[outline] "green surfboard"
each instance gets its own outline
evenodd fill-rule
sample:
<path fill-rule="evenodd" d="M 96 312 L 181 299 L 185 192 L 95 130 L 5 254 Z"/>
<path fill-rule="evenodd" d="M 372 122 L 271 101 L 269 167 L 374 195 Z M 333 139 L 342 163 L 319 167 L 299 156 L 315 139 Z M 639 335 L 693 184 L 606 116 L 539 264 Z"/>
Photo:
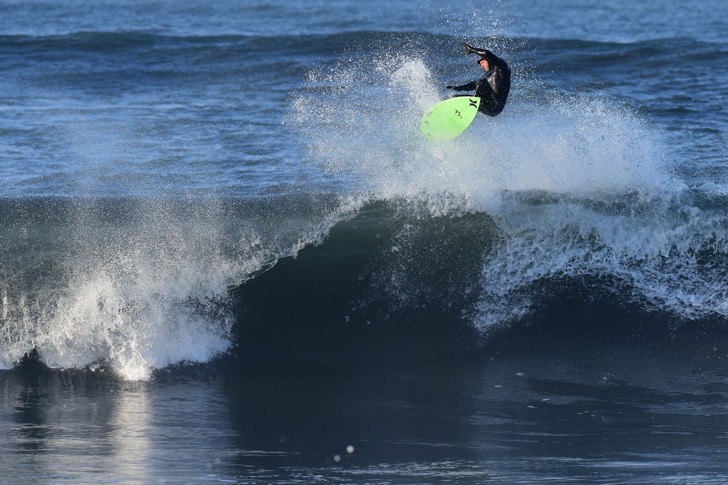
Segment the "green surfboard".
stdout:
<path fill-rule="evenodd" d="M 478 111 L 480 101 L 480 97 L 458 96 L 437 103 L 423 118 L 421 124 L 421 131 L 427 138 L 433 141 L 442 141 L 454 139 L 465 131 L 473 121 Z"/>

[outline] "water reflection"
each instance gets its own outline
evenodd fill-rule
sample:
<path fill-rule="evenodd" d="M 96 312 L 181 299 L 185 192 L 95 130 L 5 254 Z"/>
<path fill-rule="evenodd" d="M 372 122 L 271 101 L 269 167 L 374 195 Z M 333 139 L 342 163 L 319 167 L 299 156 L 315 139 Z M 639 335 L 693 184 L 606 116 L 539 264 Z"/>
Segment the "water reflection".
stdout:
<path fill-rule="evenodd" d="M 106 375 L 100 376 L 90 372 L 35 370 L 0 371 L 0 426 L 1 444 L 0 483 L 13 483 L 21 479 L 81 483 L 97 483 L 103 481 L 142 483 L 157 483 L 164 480 L 180 483 L 206 476 L 215 477 L 215 468 L 232 455 L 228 409 L 220 395 L 218 386 L 204 382 L 180 382 L 169 384 L 151 382 L 127 383 Z"/>
<path fill-rule="evenodd" d="M 154 411 L 148 383 L 132 383 L 114 393 L 113 404 L 113 411 L 108 422 L 108 436 L 118 474 L 116 478 L 123 481 L 134 480 L 144 483 L 151 483 L 155 477 L 154 448 L 153 417 Z"/>
<path fill-rule="evenodd" d="M 160 372 L 152 382 L 126 383 L 103 373 L 28 369 L 0 372 L 0 483 L 35 482 L 74 483 L 182 483 L 199 482 L 268 483 L 307 483 L 318 480 L 340 483 L 542 483 L 546 481 L 645 483 L 681 480 L 708 483 L 725 480 L 726 447 L 728 387 L 721 366 L 695 368 L 694 354 L 683 359 L 659 352 L 650 354 L 603 344 L 598 352 L 572 350 L 567 359 L 553 347 L 538 353 L 484 356 L 479 359 L 445 363 L 341 367 L 312 364 L 271 366 L 231 360 L 206 366 L 202 375 L 192 367 Z"/>

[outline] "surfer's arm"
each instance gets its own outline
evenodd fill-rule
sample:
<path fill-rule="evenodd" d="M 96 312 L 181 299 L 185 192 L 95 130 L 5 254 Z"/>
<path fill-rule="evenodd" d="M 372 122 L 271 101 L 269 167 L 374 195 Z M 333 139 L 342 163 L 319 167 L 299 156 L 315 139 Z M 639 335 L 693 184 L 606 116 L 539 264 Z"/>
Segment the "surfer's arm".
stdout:
<path fill-rule="evenodd" d="M 445 88 L 457 91 L 471 91 L 476 89 L 478 85 L 478 81 L 475 81 L 459 86 L 453 86 L 449 85 Z"/>
<path fill-rule="evenodd" d="M 506 61 L 502 59 L 489 50 L 484 48 L 478 48 L 471 46 L 467 44 L 464 44 L 466 52 L 470 54 L 474 53 L 479 55 L 481 58 L 485 59 L 492 65 L 499 66 L 501 69 L 509 71 L 510 70 Z"/>

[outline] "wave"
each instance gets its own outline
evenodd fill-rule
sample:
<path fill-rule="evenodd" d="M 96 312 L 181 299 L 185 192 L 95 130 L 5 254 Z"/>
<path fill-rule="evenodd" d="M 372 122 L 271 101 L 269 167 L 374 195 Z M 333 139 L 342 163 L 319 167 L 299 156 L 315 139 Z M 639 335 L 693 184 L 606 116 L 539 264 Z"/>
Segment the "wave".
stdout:
<path fill-rule="evenodd" d="M 726 256 L 728 238 L 724 228 L 727 221 L 722 213 L 701 209 L 690 203 L 690 197 L 644 199 L 638 193 L 616 195 L 611 199 L 579 201 L 564 199 L 554 202 L 537 204 L 516 202 L 499 217 L 507 232 L 514 235 L 483 268 L 485 294 L 479 305 L 477 325 L 486 328 L 533 312 L 534 302 L 538 307 L 539 292 L 549 295 L 549 287 L 539 286 L 544 281 L 555 282 L 574 281 L 593 289 L 613 294 L 618 304 L 635 305 L 645 312 L 667 312 L 684 321 L 715 318 L 724 319 L 728 314 L 726 303 L 726 274 L 720 263 Z M 534 286 L 540 288 L 534 299 Z"/>
<path fill-rule="evenodd" d="M 381 351 L 411 339 L 422 352 L 436 344 L 443 353 L 478 348 L 527 323 L 573 330 L 602 321 L 595 333 L 637 332 L 647 324 L 666 340 L 677 327 L 701 332 L 705 323 L 718 327 L 728 324 L 728 277 L 723 264 L 728 253 L 724 196 L 702 202 L 686 194 L 670 200 L 650 199 L 637 192 L 587 197 L 532 191 L 505 193 L 497 211 L 474 210 L 467 199 L 450 197 L 446 211 L 430 197 L 345 201 L 334 195 L 327 200 L 275 198 L 269 201 L 159 201 L 71 203 L 27 201 L 4 204 L 0 321 L 2 365 L 8 368 L 34 352 L 48 367 L 108 369 L 127 379 L 149 379 L 154 371 L 181 362 L 207 362 L 230 351 L 246 357 L 272 345 L 287 347 L 286 354 L 331 362 L 332 356 L 344 357 L 360 339 L 374 339 Z M 315 349 L 323 344 L 330 352 L 322 357 Z"/>
<path fill-rule="evenodd" d="M 172 222 L 181 226 L 176 232 L 167 228 L 144 243 L 122 238 L 115 253 L 104 243 L 105 256 L 77 249 L 73 277 L 67 280 L 65 290 L 43 296 L 57 299 L 57 316 L 46 313 L 34 316 L 30 296 L 25 297 L 26 334 L 35 334 L 24 345 L 36 344 L 42 360 L 51 366 L 74 367 L 104 361 L 126 378 L 147 378 L 152 370 L 180 361 L 205 362 L 234 345 L 236 352 L 254 352 L 261 338 L 276 338 L 276 345 L 290 344 L 289 353 L 316 353 L 310 343 L 340 339 L 342 351 L 363 334 L 376 333 L 384 347 L 411 338 L 422 346 L 463 337 L 474 347 L 483 337 L 491 339 L 516 324 L 557 321 L 562 330 L 592 325 L 575 318 L 597 311 L 604 325 L 616 326 L 614 333 L 638 330 L 647 321 L 667 338 L 676 326 L 689 327 L 695 322 L 726 323 L 726 275 L 721 265 L 726 253 L 724 198 L 697 201 L 688 195 L 670 202 L 645 199 L 635 192 L 612 197 L 577 197 L 544 192 L 514 192 L 505 197 L 497 214 L 469 210 L 465 200 L 451 200 L 447 213 L 426 199 L 398 199 L 351 206 L 304 237 L 306 224 L 327 211 L 315 203 L 304 211 L 300 200 L 234 203 L 202 213 L 210 225 L 188 222 L 190 213 L 177 208 L 186 217 L 161 219 L 160 207 L 154 207 L 155 221 L 143 229 L 153 230 Z M 227 251 L 210 252 L 222 226 L 249 225 L 253 213 L 272 226 Z M 269 241 L 283 236 L 284 221 L 294 221 L 289 240 L 274 250 Z M 4 318 L 13 319 L 12 296 L 6 293 Z M 107 261 L 86 268 L 97 256 Z"/>
<path fill-rule="evenodd" d="M 47 366 L 63 368 L 105 366 L 127 379 L 149 379 L 153 370 L 180 362 L 205 362 L 230 348 L 233 319 L 228 300 L 228 289 L 252 277 L 280 257 L 296 253 L 302 245 L 316 241 L 331 223 L 311 216 L 309 208 L 327 202 L 299 197 L 287 200 L 245 202 L 214 199 L 25 199 L 3 202 L 0 259 L 0 366 L 8 367 L 34 352 Z"/>
<path fill-rule="evenodd" d="M 480 117 L 464 136 L 447 144 L 424 144 L 418 130 L 420 116 L 443 95 L 444 74 L 431 67 L 426 54 L 385 44 L 369 55 L 339 59 L 333 69 L 310 69 L 304 86 L 292 92 L 286 127 L 306 145 L 305 163 L 318 168 L 336 183 L 257 200 L 216 198 L 24 199 L 2 201 L 0 261 L 0 366 L 11 367 L 32 351 L 50 367 L 108 367 L 126 379 L 149 379 L 155 370 L 180 362 L 207 362 L 243 343 L 249 350 L 262 328 L 278 329 L 276 322 L 286 322 L 287 340 L 305 335 L 309 343 L 323 333 L 351 332 L 355 339 L 366 326 L 439 329 L 438 336 L 461 332 L 474 342 L 522 322 L 536 321 L 545 310 L 568 315 L 567 305 L 606 309 L 618 318 L 626 312 L 673 322 L 726 321 L 728 277 L 722 264 L 728 252 L 725 189 L 709 192 L 690 188 L 676 173 L 677 164 L 659 131 L 629 107 L 586 95 L 559 95 L 524 80 L 497 121 Z"/>
<path fill-rule="evenodd" d="M 174 51 L 189 52 L 191 61 L 198 62 L 204 60 L 194 52 L 215 52 L 213 59 L 219 61 L 237 56 L 238 62 L 267 62 L 259 54 L 266 53 L 273 58 L 339 60 L 346 62 L 378 55 L 397 56 L 445 61 L 462 60 L 461 44 L 465 41 L 487 43 L 491 48 L 508 55 L 519 69 L 531 68 L 542 64 L 567 68 L 577 62 L 581 69 L 607 68 L 616 64 L 653 67 L 661 67 L 680 58 L 707 65 L 721 58 L 725 50 L 724 44 L 679 37 L 639 40 L 627 43 L 566 38 L 543 38 L 502 34 L 475 39 L 459 33 L 437 33 L 413 30 L 351 30 L 316 33 L 278 33 L 267 35 L 251 33 L 200 34 L 180 35 L 140 30 L 123 31 L 81 31 L 52 35 L 0 35 L 0 46 L 11 53 L 21 48 L 25 55 L 49 55 L 54 52 L 98 53 L 111 52 L 119 53 L 145 51 L 148 56 L 167 54 Z"/>
<path fill-rule="evenodd" d="M 498 352 L 520 344 L 537 350 L 539 337 L 571 342 L 574 334 L 586 339 L 629 340 L 657 345 L 669 343 L 679 334 L 682 343 L 715 339 L 728 322 L 725 290 L 728 277 L 722 265 L 728 251 L 724 215 L 707 207 L 699 209 L 685 200 L 673 200 L 670 207 L 659 200 L 643 200 L 637 192 L 601 200 L 541 193 L 511 193 L 499 214 L 466 211 L 434 214 L 425 202 L 404 199 L 374 202 L 361 207 L 354 218 L 336 224 L 321 244 L 306 246 L 293 257 L 279 259 L 273 267 L 232 291 L 236 316 L 237 354 L 262 359 L 294 359 L 333 362 L 351 360 L 364 350 L 390 358 L 404 347 L 431 359 L 451 358 L 461 353 Z"/>
<path fill-rule="evenodd" d="M 337 91 L 313 91 L 296 99 L 296 113 L 291 120 L 309 142 L 309 160 L 332 172 L 350 177 L 353 189 L 372 192 L 375 199 L 417 201 L 427 206 L 431 217 L 452 217 L 463 212 L 489 215 L 499 229 L 501 243 L 490 249 L 480 268 L 476 309 L 470 313 L 471 324 L 483 332 L 535 314 L 543 298 L 533 293 L 546 282 L 582 281 L 646 311 L 665 311 L 685 320 L 726 317 L 725 273 L 718 262 L 726 255 L 726 221 L 721 212 L 700 207 L 695 193 L 680 179 L 674 168 L 681 163 L 668 150 L 664 134 L 627 106 L 584 95 L 561 95 L 520 89 L 497 121 L 479 119 L 464 136 L 446 144 L 423 144 L 417 129 L 420 115 L 444 95 L 425 59 L 389 52 L 374 59 L 368 72 L 361 65 L 346 66 L 332 73 L 312 72 L 308 79 L 312 86 L 347 84 L 347 103 L 341 103 Z"/>

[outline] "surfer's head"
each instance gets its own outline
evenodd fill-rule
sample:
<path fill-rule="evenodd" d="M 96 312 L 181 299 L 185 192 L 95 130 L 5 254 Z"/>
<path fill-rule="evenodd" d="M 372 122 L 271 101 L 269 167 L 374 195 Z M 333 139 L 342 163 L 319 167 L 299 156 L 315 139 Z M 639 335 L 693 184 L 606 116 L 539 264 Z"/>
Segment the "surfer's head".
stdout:
<path fill-rule="evenodd" d="M 479 65 L 487 72 L 491 71 L 490 70 L 490 65 L 487 59 L 485 58 L 481 58 L 478 62 Z"/>

